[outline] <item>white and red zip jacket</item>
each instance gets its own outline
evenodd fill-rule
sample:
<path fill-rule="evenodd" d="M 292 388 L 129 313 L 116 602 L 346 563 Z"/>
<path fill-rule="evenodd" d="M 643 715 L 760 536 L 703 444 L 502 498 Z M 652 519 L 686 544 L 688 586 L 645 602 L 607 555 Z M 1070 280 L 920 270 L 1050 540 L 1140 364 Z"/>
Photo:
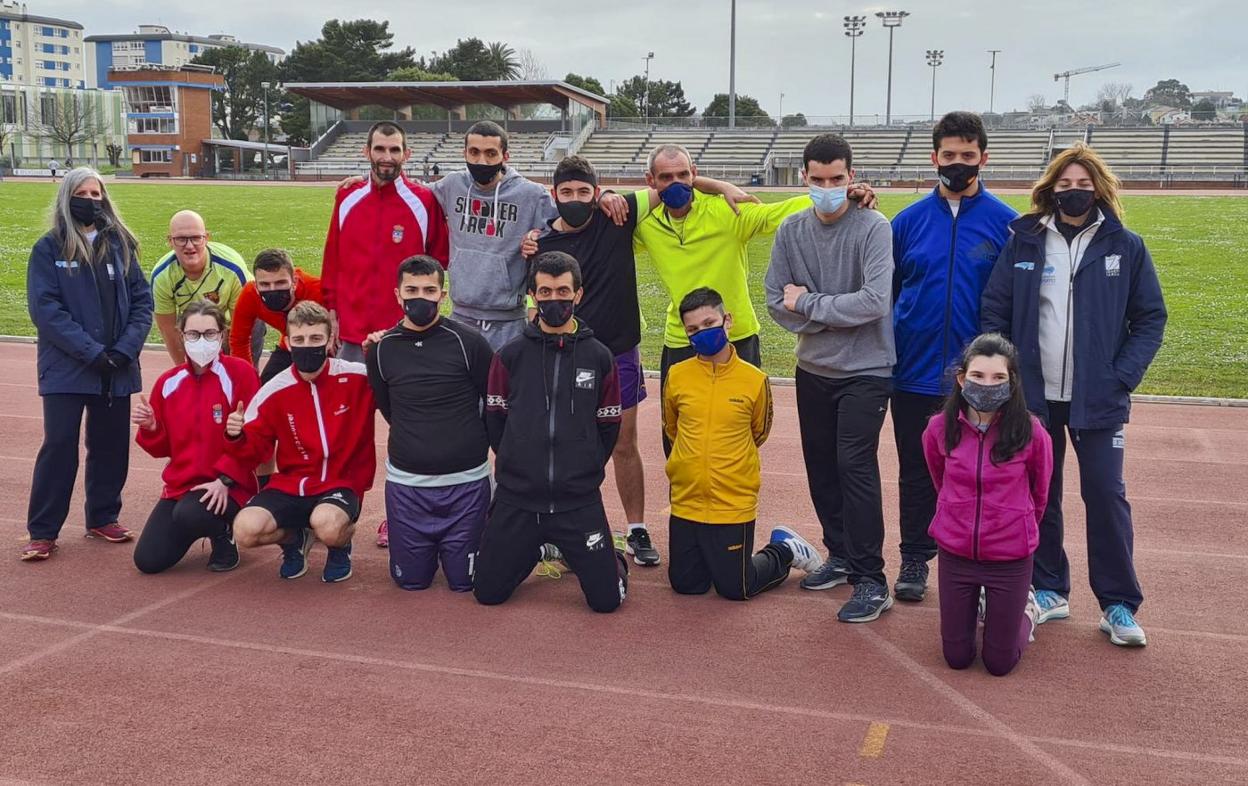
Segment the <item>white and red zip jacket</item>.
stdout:
<path fill-rule="evenodd" d="M 237 480 L 248 475 L 276 449 L 277 469 L 266 488 L 297 496 L 315 496 L 336 488 L 349 488 L 361 498 L 373 485 L 376 468 L 374 415 L 376 407 L 364 364 L 330 358 L 327 365 L 312 382 L 305 381 L 293 366 L 264 384 L 246 408 L 243 434 L 237 440 L 227 440 L 226 452 L 215 469 Z"/>
<path fill-rule="evenodd" d="M 400 263 L 410 256 L 423 254 L 434 257 L 445 269 L 449 259 L 449 238 L 445 215 L 432 192 L 422 185 L 403 177 L 380 187 L 370 177 L 361 184 L 338 190 L 323 253 L 321 281 L 324 304 L 337 312 L 340 335 L 345 342 L 360 343 L 370 333 L 391 328 L 403 318 L 403 311 L 393 295 Z"/>

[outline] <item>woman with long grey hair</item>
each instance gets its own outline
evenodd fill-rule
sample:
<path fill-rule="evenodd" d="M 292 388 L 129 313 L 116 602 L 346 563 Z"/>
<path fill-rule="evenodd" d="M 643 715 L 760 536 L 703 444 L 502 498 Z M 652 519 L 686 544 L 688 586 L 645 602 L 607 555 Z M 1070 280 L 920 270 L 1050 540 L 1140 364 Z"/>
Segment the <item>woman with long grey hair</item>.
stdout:
<path fill-rule="evenodd" d="M 28 513 L 29 541 L 22 550 L 22 560 L 47 560 L 57 548 L 56 540 L 68 514 L 78 468 L 78 446 L 84 411 L 86 424 L 85 519 L 87 536 L 113 542 L 128 542 L 133 534 L 118 523 L 122 490 L 128 474 L 130 396 L 142 389 L 139 355 L 151 327 L 153 306 L 149 286 L 138 262 L 138 241 L 121 219 L 98 172 L 82 166 L 67 173 L 61 183 L 53 209 L 50 230 L 35 244 L 28 264 L 27 283 L 28 309 L 37 331 L 38 390 L 43 402 L 44 441 L 35 463 Z"/>

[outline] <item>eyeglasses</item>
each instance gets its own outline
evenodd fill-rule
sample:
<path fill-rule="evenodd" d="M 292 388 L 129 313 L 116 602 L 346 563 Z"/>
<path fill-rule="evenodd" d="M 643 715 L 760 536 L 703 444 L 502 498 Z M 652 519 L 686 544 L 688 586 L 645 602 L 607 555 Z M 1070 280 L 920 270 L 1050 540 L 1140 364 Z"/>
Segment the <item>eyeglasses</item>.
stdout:
<path fill-rule="evenodd" d="M 215 341 L 221 337 L 222 331 L 214 329 L 205 331 L 188 330 L 183 332 L 184 339 L 187 341 L 197 341 L 201 339 L 205 339 L 209 341 Z"/>
<path fill-rule="evenodd" d="M 197 246 L 202 244 L 206 239 L 206 235 L 193 235 L 189 236 L 176 236 L 168 238 L 173 245 L 182 246 Z"/>

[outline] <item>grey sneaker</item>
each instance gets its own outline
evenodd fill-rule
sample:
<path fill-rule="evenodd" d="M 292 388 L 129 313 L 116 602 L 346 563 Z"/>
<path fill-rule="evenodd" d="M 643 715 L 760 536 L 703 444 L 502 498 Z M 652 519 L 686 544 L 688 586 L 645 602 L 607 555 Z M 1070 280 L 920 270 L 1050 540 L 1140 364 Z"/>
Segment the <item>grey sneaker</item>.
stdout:
<path fill-rule="evenodd" d="M 1112 643 L 1119 646 L 1142 647 L 1146 645 L 1146 638 L 1145 633 L 1134 617 L 1132 613 L 1124 604 L 1114 604 L 1106 608 L 1099 624 L 1100 630 L 1108 634 Z"/>

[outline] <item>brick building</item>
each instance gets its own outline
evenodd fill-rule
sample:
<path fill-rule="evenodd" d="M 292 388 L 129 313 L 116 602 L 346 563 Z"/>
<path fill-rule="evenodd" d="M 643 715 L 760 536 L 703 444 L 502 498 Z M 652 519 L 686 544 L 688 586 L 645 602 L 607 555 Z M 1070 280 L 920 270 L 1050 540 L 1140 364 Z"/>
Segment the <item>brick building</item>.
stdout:
<path fill-rule="evenodd" d="M 124 93 L 128 121 L 127 138 L 134 174 L 142 177 L 155 176 L 188 177 L 199 176 L 204 169 L 205 157 L 202 141 L 212 137 L 211 93 L 224 88 L 224 78 L 202 67 L 185 66 L 173 69 L 151 68 L 108 72 L 109 82 Z"/>

